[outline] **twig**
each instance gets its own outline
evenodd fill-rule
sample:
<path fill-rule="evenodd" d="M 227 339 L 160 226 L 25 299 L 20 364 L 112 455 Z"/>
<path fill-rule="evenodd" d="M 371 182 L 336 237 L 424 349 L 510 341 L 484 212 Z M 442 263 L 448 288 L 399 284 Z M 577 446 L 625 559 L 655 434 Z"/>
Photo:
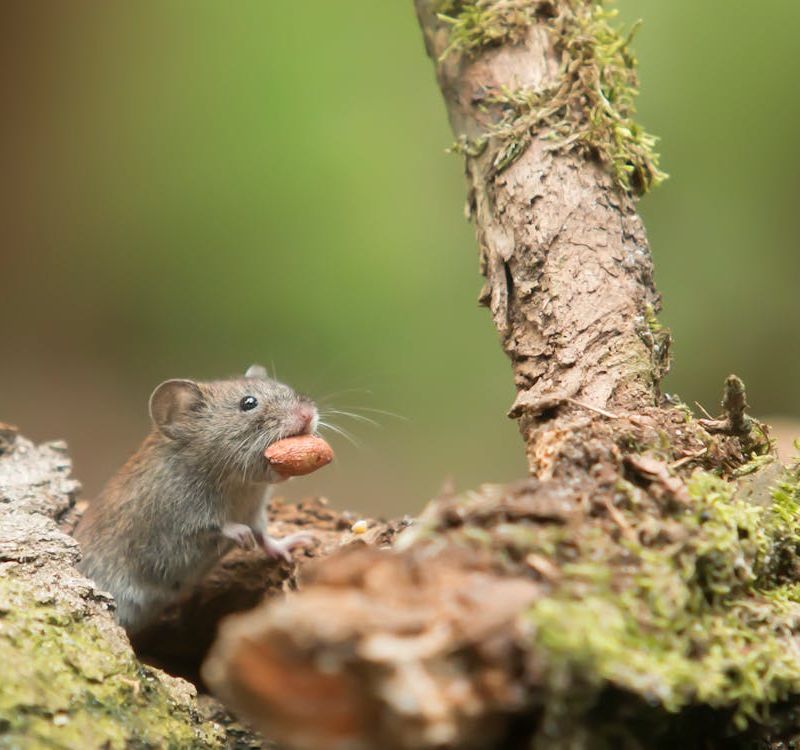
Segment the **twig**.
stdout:
<path fill-rule="evenodd" d="M 708 452 L 708 448 L 704 448 L 699 451 L 695 453 L 685 455 L 681 458 L 669 464 L 669 468 L 674 469 L 678 468 L 692 461 L 696 460 L 704 455 Z"/>
<path fill-rule="evenodd" d="M 573 398 L 565 398 L 566 401 L 572 404 L 597 413 L 610 419 L 619 419 L 620 417 L 613 413 L 596 406 L 585 403 Z"/>
<path fill-rule="evenodd" d="M 610 496 L 604 493 L 604 504 L 612 520 L 618 525 L 625 536 L 632 541 L 637 541 L 637 537 L 635 532 L 619 509 L 614 505 Z"/>
<path fill-rule="evenodd" d="M 705 417 L 709 419 L 713 419 L 712 415 L 710 414 L 700 402 L 696 401 L 695 400 L 695 404 L 705 416 Z"/>

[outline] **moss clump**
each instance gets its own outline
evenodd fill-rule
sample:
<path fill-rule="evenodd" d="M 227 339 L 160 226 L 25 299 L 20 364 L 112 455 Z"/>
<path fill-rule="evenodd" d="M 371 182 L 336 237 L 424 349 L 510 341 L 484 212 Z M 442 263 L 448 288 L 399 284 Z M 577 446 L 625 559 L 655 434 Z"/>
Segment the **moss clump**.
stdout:
<path fill-rule="evenodd" d="M 562 577 L 552 595 L 535 603 L 525 618 L 541 654 L 541 669 L 550 693 L 543 701 L 546 710 L 574 723 L 577 712 L 595 708 L 609 689 L 621 690 L 670 713 L 700 706 L 722 710 L 732 717 L 733 729 L 744 730 L 752 720 L 768 726 L 770 706 L 800 694 L 800 655 L 793 638 L 800 624 L 800 587 L 792 581 L 800 556 L 800 469 L 788 470 L 761 505 L 738 497 L 736 485 L 704 472 L 695 472 L 688 484 L 691 502 L 657 520 L 657 529 L 638 528 L 639 533 L 615 541 L 605 533 L 575 538 L 573 556 L 585 564 L 562 565 Z M 605 568 L 608 575 L 586 574 L 587 567 Z M 573 690 L 581 692 L 581 701 L 566 700 Z M 628 513 L 627 522 L 635 529 L 638 517 Z"/>
<path fill-rule="evenodd" d="M 210 748 L 226 746 L 222 728 L 210 722 L 202 722 L 194 713 L 188 698 L 181 700 L 164 684 L 165 678 L 139 664 L 128 650 L 110 643 L 90 622 L 54 601 L 32 602 L 29 582 L 8 571 L 0 580 L 0 662 L 3 676 L 0 680 L 0 748 L 108 748 L 112 750 L 128 748 Z"/>
<path fill-rule="evenodd" d="M 523 40 L 527 30 L 533 22 L 543 3 L 529 0 L 445 0 L 437 5 L 439 19 L 449 24 L 451 29 L 448 47 L 442 57 L 446 57 L 451 54 L 472 54 L 484 48 L 507 43 L 517 43 Z"/>
<path fill-rule="evenodd" d="M 605 9 L 599 0 L 562 0 L 550 3 L 539 0 L 461 0 L 444 4 L 440 17 L 450 24 L 450 40 L 445 54 L 476 54 L 489 46 L 522 41 L 528 27 L 540 18 L 551 32 L 561 59 L 560 75 L 554 85 L 542 90 L 504 88 L 486 93 L 481 106 L 499 113 L 496 124 L 479 139 L 460 139 L 454 150 L 476 156 L 491 144 L 494 150 L 493 169 L 501 172 L 522 154 L 535 136 L 552 141 L 553 149 L 581 151 L 597 158 L 610 169 L 618 185 L 627 192 L 643 194 L 667 178 L 659 167 L 659 156 L 654 150 L 657 139 L 635 122 L 635 98 L 638 93 L 637 61 L 629 47 L 635 29 L 623 37 L 612 25 L 617 12 Z"/>
<path fill-rule="evenodd" d="M 672 339 L 670 330 L 660 323 L 657 317 L 656 312 L 652 305 L 646 304 L 643 317 L 639 322 L 638 329 L 639 336 L 647 345 L 651 353 L 651 360 L 649 364 L 649 369 L 655 382 L 659 384 L 669 371 L 671 363 L 671 349 Z"/>

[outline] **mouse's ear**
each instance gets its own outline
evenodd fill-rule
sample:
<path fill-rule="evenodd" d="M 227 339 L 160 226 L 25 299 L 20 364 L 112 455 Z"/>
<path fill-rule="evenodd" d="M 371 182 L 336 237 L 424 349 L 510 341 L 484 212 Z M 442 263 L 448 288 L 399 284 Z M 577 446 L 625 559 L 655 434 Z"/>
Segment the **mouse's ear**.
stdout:
<path fill-rule="evenodd" d="M 190 380 L 173 379 L 164 382 L 157 386 L 150 398 L 149 407 L 151 418 L 155 426 L 166 436 L 170 438 L 175 438 L 180 430 L 180 424 L 187 414 L 201 405 L 204 401 L 202 393 L 196 383 Z"/>
<path fill-rule="evenodd" d="M 266 368 L 260 365 L 254 364 L 249 367 L 245 373 L 245 378 L 262 379 L 268 379 L 268 374 Z"/>

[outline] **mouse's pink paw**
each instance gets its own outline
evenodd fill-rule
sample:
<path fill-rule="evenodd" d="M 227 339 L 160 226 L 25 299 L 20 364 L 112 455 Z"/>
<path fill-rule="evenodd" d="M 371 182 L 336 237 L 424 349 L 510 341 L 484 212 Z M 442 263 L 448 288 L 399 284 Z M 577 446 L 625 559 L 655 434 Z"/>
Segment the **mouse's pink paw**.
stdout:
<path fill-rule="evenodd" d="M 244 549 L 254 549 L 257 545 L 255 534 L 249 526 L 239 523 L 227 523 L 223 526 L 222 535 L 231 540 Z"/>
<path fill-rule="evenodd" d="M 263 537 L 261 546 L 269 557 L 276 559 L 281 559 L 287 562 L 292 562 L 291 550 L 297 547 L 310 547 L 316 542 L 316 538 L 311 534 L 307 532 L 300 532 L 281 538 L 283 539 L 276 539 L 267 535 Z"/>

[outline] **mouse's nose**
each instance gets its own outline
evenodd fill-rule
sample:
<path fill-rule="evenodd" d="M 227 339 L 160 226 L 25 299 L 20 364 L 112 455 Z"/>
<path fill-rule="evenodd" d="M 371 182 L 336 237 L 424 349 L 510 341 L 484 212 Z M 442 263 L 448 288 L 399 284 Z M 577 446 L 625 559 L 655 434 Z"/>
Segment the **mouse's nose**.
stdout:
<path fill-rule="evenodd" d="M 301 404 L 296 409 L 296 415 L 300 423 L 302 432 L 308 433 L 312 432 L 316 426 L 317 410 L 312 404 Z"/>

